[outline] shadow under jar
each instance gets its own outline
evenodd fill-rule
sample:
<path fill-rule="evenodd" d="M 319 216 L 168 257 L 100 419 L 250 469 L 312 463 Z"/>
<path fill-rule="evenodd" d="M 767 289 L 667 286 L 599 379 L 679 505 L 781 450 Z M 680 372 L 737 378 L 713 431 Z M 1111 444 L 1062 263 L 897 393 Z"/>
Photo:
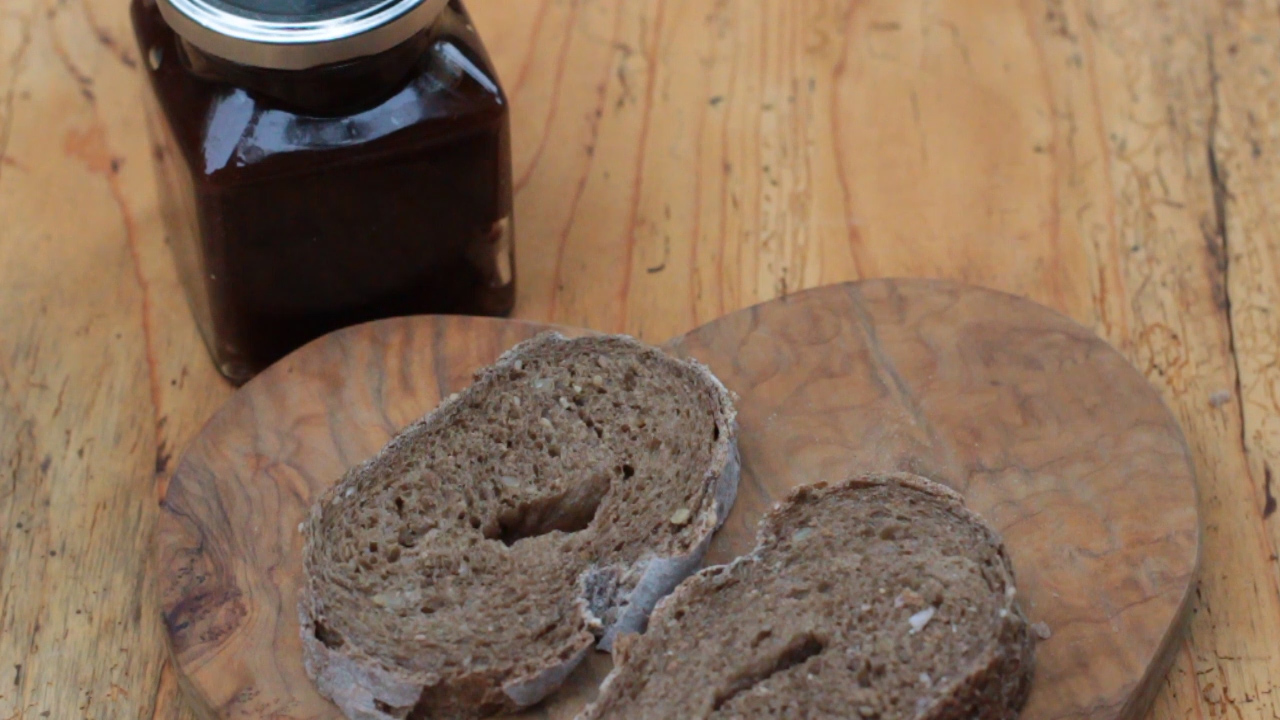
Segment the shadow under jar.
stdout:
<path fill-rule="evenodd" d="M 241 383 L 301 344 L 340 327 L 384 317 L 426 313 L 507 315 L 514 304 L 512 196 L 508 106 L 486 53 L 460 0 L 131 0 L 132 20 L 152 91 L 146 95 L 165 229 L 197 323 L 220 372 Z"/>

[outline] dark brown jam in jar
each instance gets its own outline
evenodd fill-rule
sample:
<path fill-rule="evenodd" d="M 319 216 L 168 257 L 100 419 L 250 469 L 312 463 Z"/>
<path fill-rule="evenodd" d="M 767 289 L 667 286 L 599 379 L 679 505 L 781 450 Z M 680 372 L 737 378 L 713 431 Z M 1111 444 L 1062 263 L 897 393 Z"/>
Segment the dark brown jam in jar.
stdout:
<path fill-rule="evenodd" d="M 423 313 L 508 314 L 514 302 L 512 201 L 508 106 L 486 53 L 460 0 L 132 0 L 132 19 L 153 92 L 147 94 L 164 225 L 197 322 L 221 373 L 240 383 L 305 342 L 337 328 L 382 317 Z"/>

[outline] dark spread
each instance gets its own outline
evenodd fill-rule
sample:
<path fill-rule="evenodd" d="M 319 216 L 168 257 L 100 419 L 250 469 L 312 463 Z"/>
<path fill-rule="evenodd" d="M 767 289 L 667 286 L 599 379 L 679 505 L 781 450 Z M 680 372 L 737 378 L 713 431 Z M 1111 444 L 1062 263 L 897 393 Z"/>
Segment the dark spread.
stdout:
<path fill-rule="evenodd" d="M 153 0 L 132 0 L 133 21 L 151 85 L 149 113 L 165 228 L 202 333 L 222 373 L 241 382 L 298 346 L 333 329 L 381 317 L 426 313 L 507 314 L 514 302 L 510 155 L 507 104 L 484 50 L 460 2 L 453 0 L 433 21 L 406 40 L 375 54 L 301 70 L 254 67 L 209 54 L 173 31 Z"/>

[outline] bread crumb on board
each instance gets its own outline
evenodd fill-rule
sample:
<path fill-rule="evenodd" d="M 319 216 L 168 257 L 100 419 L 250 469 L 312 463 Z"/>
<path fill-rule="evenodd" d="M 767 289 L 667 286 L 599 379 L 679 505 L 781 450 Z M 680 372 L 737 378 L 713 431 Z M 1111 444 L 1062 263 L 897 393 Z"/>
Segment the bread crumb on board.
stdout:
<path fill-rule="evenodd" d="M 1047 640 L 1051 638 L 1052 634 L 1051 629 L 1044 621 L 1034 623 L 1031 627 L 1032 632 L 1041 640 Z"/>

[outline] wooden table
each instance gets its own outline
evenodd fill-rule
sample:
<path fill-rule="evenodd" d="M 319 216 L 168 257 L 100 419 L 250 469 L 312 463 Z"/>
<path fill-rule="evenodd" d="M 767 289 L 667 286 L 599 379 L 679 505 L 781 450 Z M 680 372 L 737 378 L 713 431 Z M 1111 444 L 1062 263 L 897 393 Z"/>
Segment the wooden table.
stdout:
<path fill-rule="evenodd" d="M 1008 0 L 470 0 L 513 100 L 519 234 L 519 317 L 627 331 L 657 342 L 731 310 L 803 288 L 847 279 L 902 275 L 950 277 L 1027 295 L 1096 328 L 1158 386 L 1185 429 L 1197 463 L 1204 516 L 1204 565 L 1191 630 L 1154 711 L 1155 717 L 1280 717 L 1280 485 L 1280 344 L 1280 162 L 1280 18 L 1273 4 L 1254 1 Z M 139 98 L 140 78 L 123 0 L 4 0 L 0 10 L 0 718 L 187 718 L 165 652 L 145 558 L 160 492 L 181 449 L 232 390 L 215 375 L 187 313 L 158 220 Z"/>

